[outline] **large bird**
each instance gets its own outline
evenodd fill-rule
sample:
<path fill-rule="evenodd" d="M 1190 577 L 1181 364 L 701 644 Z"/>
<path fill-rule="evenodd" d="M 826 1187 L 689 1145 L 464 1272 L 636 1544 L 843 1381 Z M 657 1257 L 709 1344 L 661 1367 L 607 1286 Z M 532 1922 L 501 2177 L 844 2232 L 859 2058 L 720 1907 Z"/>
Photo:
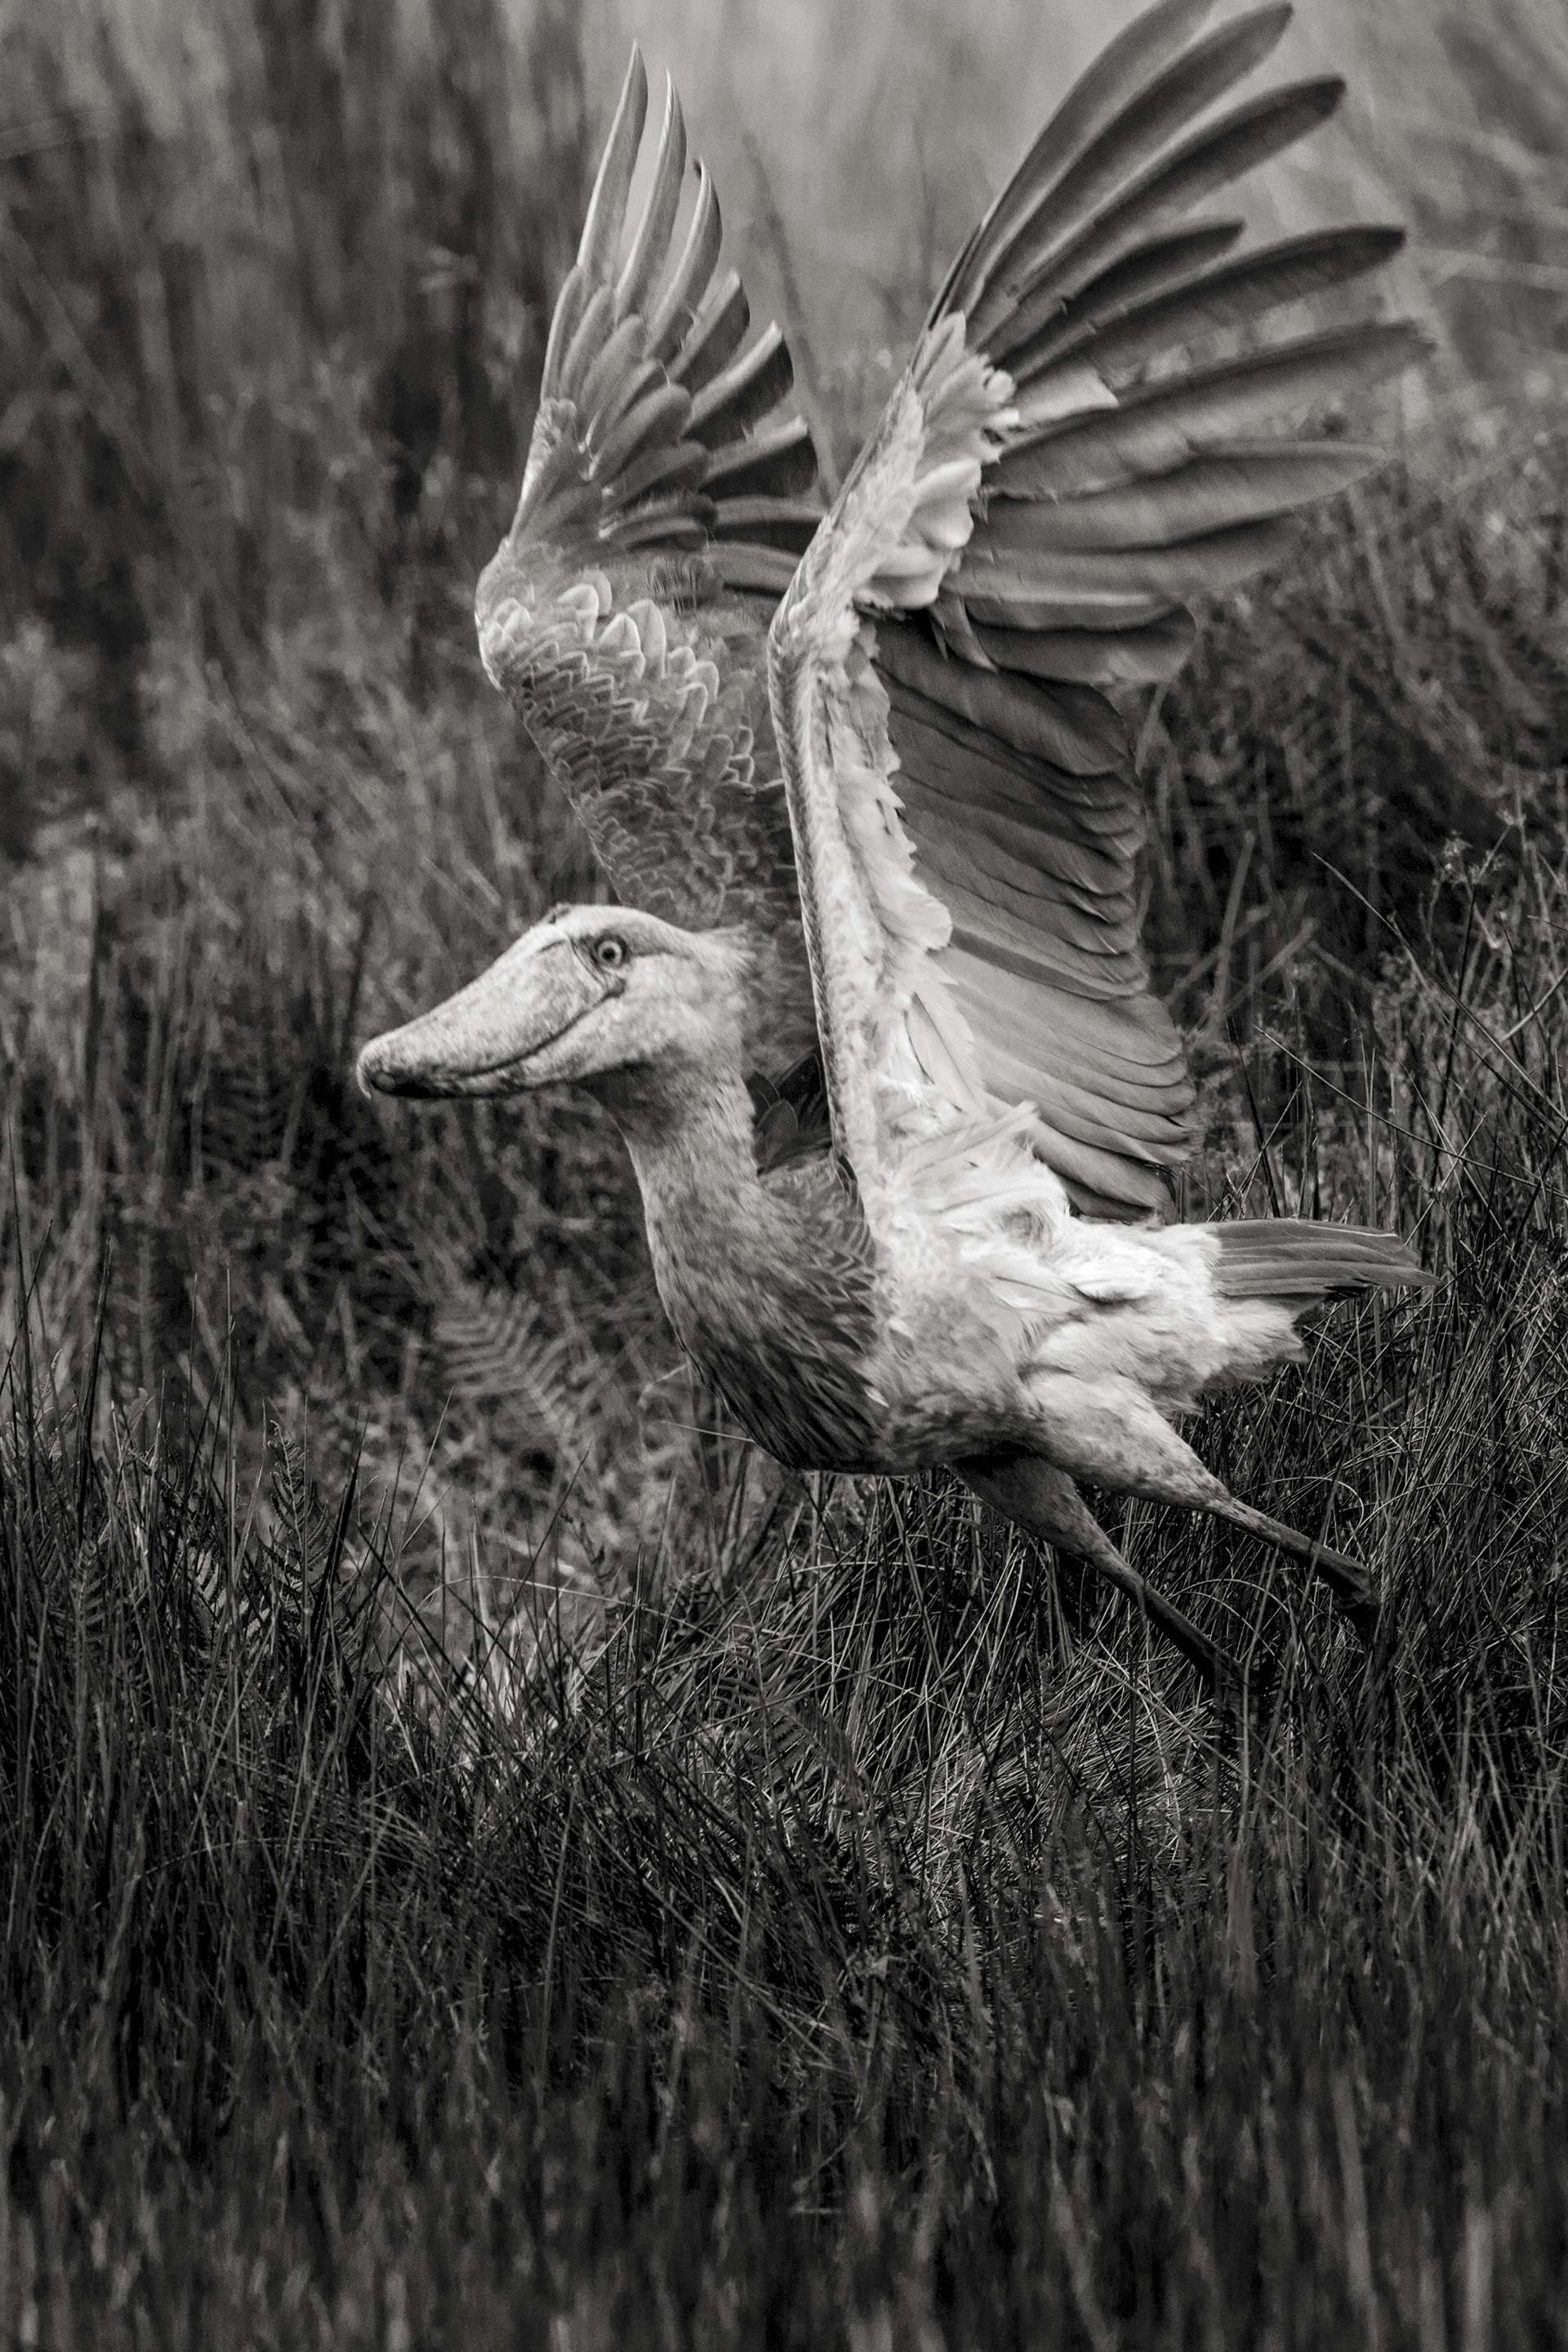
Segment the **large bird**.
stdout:
<path fill-rule="evenodd" d="M 1376 1596 L 1363 1569 L 1232 1496 L 1173 1425 L 1210 1391 L 1300 1354 L 1299 1318 L 1329 1297 L 1427 1279 L 1399 1239 L 1323 1222 L 1163 1223 L 1168 1171 L 1187 1154 L 1193 1091 L 1181 1043 L 1140 956 L 1135 865 L 1146 820 L 1116 689 L 1169 677 L 1192 641 L 1191 599 L 1238 582 L 1288 550 L 1292 512 L 1355 481 L 1380 453 L 1300 422 L 1412 360 L 1425 346 L 1409 322 L 1364 321 L 1268 341 L 1260 321 L 1388 260 L 1397 229 L 1335 228 L 1235 255 L 1244 225 L 1192 209 L 1331 114 L 1343 84 L 1313 79 L 1215 109 L 1279 40 L 1291 11 L 1270 5 L 1205 31 L 1207 0 L 1160 0 L 1110 45 L 1060 106 L 951 268 L 880 421 L 825 516 L 809 430 L 786 410 L 792 365 L 775 327 L 749 344 L 745 293 L 721 268 L 719 208 L 670 89 L 641 214 L 626 218 L 647 102 L 635 51 L 546 352 L 537 418 L 515 519 L 477 594 L 481 657 L 575 808 L 622 903 L 556 908 L 456 997 L 363 1048 L 361 1082 L 394 1096 L 493 1096 L 570 1082 L 608 1106 L 636 1164 L 660 1297 L 683 1344 L 759 1444 L 791 1466 L 900 1475 L 947 1465 L 1005 1514 L 1118 1584 L 1215 1680 L 1231 1671 L 1220 1649 L 1134 1571 L 1082 1501 L 1078 1482 L 1212 1512 L 1314 1566 L 1365 1633 Z"/>

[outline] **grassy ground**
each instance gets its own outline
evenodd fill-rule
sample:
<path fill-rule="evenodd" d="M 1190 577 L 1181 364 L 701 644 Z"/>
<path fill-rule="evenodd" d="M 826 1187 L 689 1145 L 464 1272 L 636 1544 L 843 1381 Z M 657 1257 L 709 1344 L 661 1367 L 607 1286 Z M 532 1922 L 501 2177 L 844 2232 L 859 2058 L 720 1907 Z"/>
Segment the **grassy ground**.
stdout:
<path fill-rule="evenodd" d="M 1299 1582 L 1227 1531 L 1110 1506 L 1138 1563 L 1254 1663 L 1248 1718 L 1218 1719 L 1184 1669 L 940 1483 L 798 1489 L 738 1444 L 676 1364 L 645 1274 L 636 1196 L 612 1134 L 571 1102 L 429 1112 L 365 1103 L 349 1083 L 354 1043 L 465 977 L 552 898 L 592 888 L 578 844 L 474 664 L 464 602 L 504 505 L 543 313 L 591 146 L 571 11 L 255 8 L 98 16 L 82 5 L 3 28 L 16 125 L 0 168 L 8 260 L 0 309 L 0 726 L 6 846 L 0 1007 L 6 1116 L 0 1305 L 0 2340 L 30 2345 L 628 2346 L 1375 2345 L 1445 2352 L 1568 2343 L 1565 1552 L 1568 1493 L 1568 585 L 1563 575 L 1560 440 L 1518 408 L 1412 462 L 1314 527 L 1287 573 L 1208 615 L 1195 662 L 1142 721 L 1155 825 L 1148 936 L 1205 1078 L 1207 1129 L 1187 1204 L 1350 1216 L 1416 1236 L 1440 1289 L 1329 1320 L 1306 1367 L 1206 1412 L 1197 1443 L 1240 1492 L 1368 1559 L 1390 1597 L 1388 1639 L 1368 1666 Z M 847 427 L 880 362 L 830 386 Z"/>

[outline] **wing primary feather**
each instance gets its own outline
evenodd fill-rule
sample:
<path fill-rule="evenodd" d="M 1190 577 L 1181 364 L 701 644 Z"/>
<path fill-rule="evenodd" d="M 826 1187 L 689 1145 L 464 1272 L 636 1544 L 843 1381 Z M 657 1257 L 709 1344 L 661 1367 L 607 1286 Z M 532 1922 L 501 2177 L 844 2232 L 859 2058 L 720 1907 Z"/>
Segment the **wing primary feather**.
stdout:
<path fill-rule="evenodd" d="M 592 430 L 603 407 L 627 370 L 643 358 L 645 335 L 643 320 L 634 313 L 614 327 L 582 378 L 577 397 Z"/>
<path fill-rule="evenodd" d="M 634 42 L 623 88 L 590 200 L 578 252 L 578 262 L 594 280 L 603 282 L 608 276 L 623 232 L 626 205 L 646 118 L 647 78 L 639 48 Z"/>
<path fill-rule="evenodd" d="M 1013 752 L 1035 753 L 1070 774 L 1109 775 L 1125 768 L 1131 751 L 1126 726 L 1115 709 L 1099 695 L 1047 694 L 942 656 L 915 626 L 883 623 L 878 632 L 879 668 L 904 697 L 914 698 L 931 718 L 941 711 L 1005 743 Z"/>
<path fill-rule="evenodd" d="M 594 463 L 595 477 L 618 489 L 618 503 L 626 503 L 638 492 L 626 490 L 622 478 L 631 463 L 655 440 L 665 449 L 680 445 L 691 405 L 684 388 L 664 383 L 638 401 L 605 436 L 595 450 Z"/>
<path fill-rule="evenodd" d="M 668 383 L 664 371 L 645 356 L 621 367 L 617 380 L 600 395 L 590 415 L 585 437 L 595 455 L 595 467 L 602 472 L 609 470 L 602 465 L 602 455 L 624 418 L 642 405 L 647 395 Z"/>
<path fill-rule="evenodd" d="M 782 497 L 797 497 L 809 489 L 816 480 L 816 464 L 809 426 L 797 416 L 754 434 L 718 454 L 710 464 L 704 487 L 716 499 L 769 493 Z"/>
<path fill-rule="evenodd" d="M 566 350 L 560 370 L 558 397 L 574 402 L 579 399 L 584 381 L 614 327 L 614 294 L 607 286 L 598 285 L 590 295 Z"/>
<path fill-rule="evenodd" d="M 1082 955 L 1097 959 L 1131 954 L 1136 948 L 1138 902 L 1126 866 L 1118 866 L 1111 890 L 1096 893 L 1058 870 L 1058 864 L 1076 863 L 1077 851 L 1040 827 L 1010 823 L 994 816 L 978 817 L 961 803 L 944 807 L 940 798 L 921 792 L 900 795 L 921 843 L 921 859 L 955 921 L 965 914 L 963 900 L 949 894 L 966 891 L 973 905 L 996 915 L 1016 916 L 1027 929 L 1049 928 L 1058 940 Z"/>
<path fill-rule="evenodd" d="M 1072 845 L 1072 856 L 1058 858 L 1054 870 L 1095 893 L 1111 894 L 1122 887 L 1121 861 L 1142 845 L 1144 822 L 1142 800 L 1129 772 L 1074 772 L 968 721 L 960 713 L 900 688 L 893 700 L 894 739 L 905 773 L 904 791 L 946 798 L 957 813 L 973 806 L 978 822 L 991 823 L 994 815 L 1016 821 L 1043 839 Z M 1019 691 L 1028 682 L 1013 679 L 1007 683 Z M 1041 702 L 1056 699 L 1032 688 Z"/>
<path fill-rule="evenodd" d="M 715 535 L 721 540 L 744 540 L 804 554 L 822 520 L 822 509 L 816 500 L 769 496 L 726 496 L 715 510 Z"/>
<path fill-rule="evenodd" d="M 1116 628 L 1134 632 L 1157 620 L 1168 607 L 1170 598 L 1154 593 L 1032 595 L 1026 597 L 1015 592 L 993 596 L 973 589 L 964 602 L 974 626 L 993 629 L 1021 628 L 1040 632 Z"/>
<path fill-rule="evenodd" d="M 1411 321 L 1366 324 L 1300 338 L 1131 394 L 1118 405 L 1058 425 L 1006 451 L 994 468 L 994 488 L 1018 498 L 1065 498 L 1115 487 L 1144 475 L 1168 472 L 1207 448 L 1278 425 L 1293 414 L 1321 406 L 1405 366 L 1428 349 L 1426 339 Z"/>
<path fill-rule="evenodd" d="M 750 321 L 749 303 L 737 272 L 730 269 L 708 299 L 696 323 L 670 369 L 673 379 L 685 384 L 695 397 L 725 367 L 744 339 Z"/>
<path fill-rule="evenodd" d="M 606 507 L 613 511 L 628 509 L 658 489 L 668 491 L 699 486 L 707 473 L 708 453 L 700 444 L 679 439 L 670 441 L 661 437 L 639 456 L 617 466 L 614 478 L 605 484 Z"/>
<path fill-rule="evenodd" d="M 605 525 L 601 535 L 619 548 L 627 550 L 645 545 L 699 551 L 706 546 L 710 531 L 710 518 L 688 493 L 658 498 L 616 514 Z"/>
<path fill-rule="evenodd" d="M 1233 524 L 1268 520 L 1343 491 L 1382 460 L 1380 448 L 1337 439 L 1238 444 L 1206 453 L 1169 472 L 1081 498 L 1022 501 L 997 497 L 989 507 L 984 533 L 986 549 L 1072 550 L 1096 552 L 1172 547 Z"/>
<path fill-rule="evenodd" d="M 699 489 L 708 468 L 708 455 L 700 442 L 657 440 L 652 446 L 616 471 L 615 480 L 605 485 L 605 513 L 620 513 L 658 491 L 668 497 L 678 489 Z"/>
<path fill-rule="evenodd" d="M 969 311 L 1017 231 L 1060 173 L 1135 94 L 1178 54 L 1212 12 L 1214 0 L 1159 0 L 1107 46 L 1079 79 L 1037 136 L 944 278 L 928 317 L 928 326 L 950 310 Z"/>
<path fill-rule="evenodd" d="M 997 972 L 1100 1003 L 1120 1001 L 1145 984 L 1147 974 L 1141 954 L 1134 951 L 1087 961 L 1052 930 L 1036 940 L 1025 927 L 998 908 L 949 883 L 955 901 L 950 945 L 984 966 L 989 986 L 995 987 Z M 1038 1050 L 1048 1061 L 1049 1041 L 1042 1041 Z"/>
<path fill-rule="evenodd" d="M 730 542 L 720 540 L 710 551 L 714 571 L 728 587 L 779 597 L 788 588 L 797 568 L 798 558 L 793 550 L 779 550 L 749 542 Z"/>
<path fill-rule="evenodd" d="M 1035 676 L 1052 681 L 1080 682 L 1100 687 L 1139 686 L 1163 683 L 1174 675 L 1190 655 L 1196 635 L 1195 624 L 1188 612 L 1176 605 L 1134 628 L 1025 628 L 976 625 L 973 632 L 984 654 L 1000 668 Z"/>
<path fill-rule="evenodd" d="M 645 536 L 651 529 L 668 524 L 694 522 L 705 530 L 711 526 L 712 508 L 704 496 L 695 499 L 684 489 L 674 489 L 647 499 L 620 517 L 616 525 L 616 536 L 628 544 L 634 530 Z"/>
<path fill-rule="evenodd" d="M 721 220 L 712 181 L 703 163 L 697 165 L 697 191 L 687 236 L 673 274 L 648 322 L 648 345 L 650 355 L 668 365 L 692 324 L 716 268 L 721 246 Z"/>
<path fill-rule="evenodd" d="M 592 290 L 592 280 L 580 263 L 574 263 L 563 284 L 552 319 L 541 381 L 541 401 L 557 395 L 561 371 L 569 346 L 582 318 Z"/>
<path fill-rule="evenodd" d="M 1245 221 L 1234 219 L 1198 224 L 1142 244 L 1088 284 L 1070 299 L 1063 297 L 1052 320 L 1024 345 L 1015 346 L 1007 370 L 1017 383 L 1089 339 L 1097 331 L 1173 286 L 1184 285 L 1234 247 L 1245 232 Z"/>
<path fill-rule="evenodd" d="M 1170 1211 L 1170 1188 L 1159 1169 L 1143 1167 L 1110 1152 L 1047 1131 L 1037 1145 L 1042 1157 L 1062 1179 L 1079 1214 L 1104 1219 L 1144 1218 Z M 1170 1155 L 1173 1162 L 1185 1156 L 1190 1146 Z"/>
<path fill-rule="evenodd" d="M 1074 1069 L 1087 1074 L 1099 1060 L 1112 1064 L 1120 1078 L 1145 1076 L 1155 1089 L 1185 1086 L 1187 1101 L 1193 1099 L 1182 1042 L 1167 1012 L 1158 1000 L 1145 993 L 1095 997 L 1053 979 L 1043 983 L 1050 987 L 1050 1018 L 1063 1024 Z M 1005 959 L 992 961 L 992 951 L 984 939 L 948 951 L 945 964 L 961 1002 L 973 1004 L 977 992 L 990 992 L 998 1050 L 1024 1054 L 1040 1047 L 1041 1003 L 1034 991 L 1042 982 L 1037 965 L 1011 971 Z"/>
<path fill-rule="evenodd" d="M 1260 250 L 1132 309 L 1083 340 L 1056 352 L 1057 359 L 1085 357 L 1112 388 L 1156 358 L 1201 338 L 1247 324 L 1277 309 L 1364 275 L 1393 258 L 1406 242 L 1402 228 L 1359 227 L 1308 234 Z M 1044 370 L 1032 344 L 1008 353 L 1007 369 L 1020 385 L 1036 381 Z"/>
<path fill-rule="evenodd" d="M 1258 66 L 1277 45 L 1292 16 L 1289 0 L 1281 0 L 1225 24 L 1189 48 L 1132 100 L 1063 174 L 1037 199 L 1036 209 L 1021 223 L 1016 244 L 995 267 L 986 291 L 970 316 L 969 331 L 976 344 L 987 348 L 1018 296 L 1037 274 L 1042 247 L 1024 233 L 1043 216 L 1047 223 L 1043 250 L 1047 253 L 1092 226 L 1101 208 L 1168 147 L 1175 135 Z"/>
<path fill-rule="evenodd" d="M 1020 347 L 1092 278 L 1203 200 L 1327 121 L 1342 101 L 1346 85 L 1336 76 L 1289 84 L 1233 110 L 1179 146 L 1089 223 L 1039 254 L 996 342 L 983 347 L 1002 364 L 1006 350 Z"/>
<path fill-rule="evenodd" d="M 1015 551 L 989 546 L 981 554 L 966 553 L 952 583 L 963 597 L 973 595 L 990 604 L 1028 603 L 1036 597 L 1088 607 L 1128 602 L 1168 604 L 1173 597 L 1219 593 L 1278 560 L 1291 544 L 1289 526 L 1278 520 L 1247 520 L 1168 545 L 1103 549 L 1027 545 Z"/>
<path fill-rule="evenodd" d="M 715 448 L 740 438 L 749 425 L 782 401 L 794 386 L 794 369 L 789 352 L 777 324 L 771 324 L 751 348 L 701 390 L 692 404 L 691 429 L 693 436 Z"/>
<path fill-rule="evenodd" d="M 1079 1140 L 1097 1145 L 1152 1166 L 1167 1165 L 1186 1156 L 1188 1139 L 1183 1121 L 1162 1104 L 1110 1103 L 1100 1091 L 1078 1087 L 1059 1078 L 1041 1076 L 1036 1078 L 1036 1107 L 1053 1128 Z"/>
<path fill-rule="evenodd" d="M 666 106 L 653 181 L 631 248 L 616 287 L 617 314 L 645 311 L 648 293 L 666 262 L 679 205 L 688 154 L 684 121 L 673 81 L 667 77 Z"/>

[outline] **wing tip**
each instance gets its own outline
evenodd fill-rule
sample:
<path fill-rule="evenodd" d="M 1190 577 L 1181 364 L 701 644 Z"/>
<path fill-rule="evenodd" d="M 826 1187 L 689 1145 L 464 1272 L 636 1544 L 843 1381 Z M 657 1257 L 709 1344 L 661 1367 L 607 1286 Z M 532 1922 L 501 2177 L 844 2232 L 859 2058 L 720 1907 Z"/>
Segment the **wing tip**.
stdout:
<path fill-rule="evenodd" d="M 639 43 L 632 40 L 626 74 L 590 197 L 577 254 L 578 265 L 601 276 L 624 228 L 625 207 L 646 123 L 647 79 Z"/>

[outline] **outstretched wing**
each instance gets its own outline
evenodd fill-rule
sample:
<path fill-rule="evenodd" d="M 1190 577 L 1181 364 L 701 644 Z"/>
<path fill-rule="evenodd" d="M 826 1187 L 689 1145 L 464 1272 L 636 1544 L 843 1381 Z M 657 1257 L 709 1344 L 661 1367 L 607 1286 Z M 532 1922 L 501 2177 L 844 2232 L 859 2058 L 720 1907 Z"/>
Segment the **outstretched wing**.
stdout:
<path fill-rule="evenodd" d="M 1135 864 L 1146 824 L 1126 731 L 1102 688 L 1169 676 L 1191 642 L 1190 599 L 1236 583 L 1281 553 L 1294 509 L 1343 488 L 1378 460 L 1375 450 L 1287 428 L 1414 357 L 1425 346 L 1411 325 L 1369 323 L 1261 343 L 1253 328 L 1279 308 L 1369 270 L 1398 247 L 1399 231 L 1357 228 L 1292 239 L 1226 262 L 1238 223 L 1184 220 L 1191 205 L 1325 119 L 1343 90 L 1337 80 L 1298 83 L 1213 117 L 1208 110 L 1274 47 L 1290 10 L 1263 7 L 1203 36 L 1204 0 L 1161 0 L 1110 46 L 1066 100 L 952 269 L 904 378 L 783 601 L 773 626 L 773 709 L 784 762 L 836 1144 L 871 1192 L 912 1134 L 994 1118 L 998 1105 L 1035 1104 L 1033 1144 L 1082 1206 L 1125 1216 L 1159 1208 L 1167 1168 L 1186 1155 L 1192 1091 L 1179 1037 L 1149 986 L 1139 946 Z"/>
<path fill-rule="evenodd" d="M 776 326 L 750 341 L 747 298 L 734 271 L 721 272 L 720 207 L 705 167 L 689 172 L 682 112 L 670 88 L 644 204 L 631 225 L 626 211 L 647 112 L 647 75 L 634 49 L 574 266 L 555 306 L 522 491 L 509 534 L 480 580 L 477 604 L 481 655 L 574 804 L 622 898 L 694 929 L 743 921 L 774 961 L 765 978 L 774 1022 L 766 1067 L 783 1071 L 812 1045 L 812 1006 L 800 938 L 788 818 L 766 711 L 766 624 L 821 516 L 808 426 L 789 410 L 791 358 Z"/>

